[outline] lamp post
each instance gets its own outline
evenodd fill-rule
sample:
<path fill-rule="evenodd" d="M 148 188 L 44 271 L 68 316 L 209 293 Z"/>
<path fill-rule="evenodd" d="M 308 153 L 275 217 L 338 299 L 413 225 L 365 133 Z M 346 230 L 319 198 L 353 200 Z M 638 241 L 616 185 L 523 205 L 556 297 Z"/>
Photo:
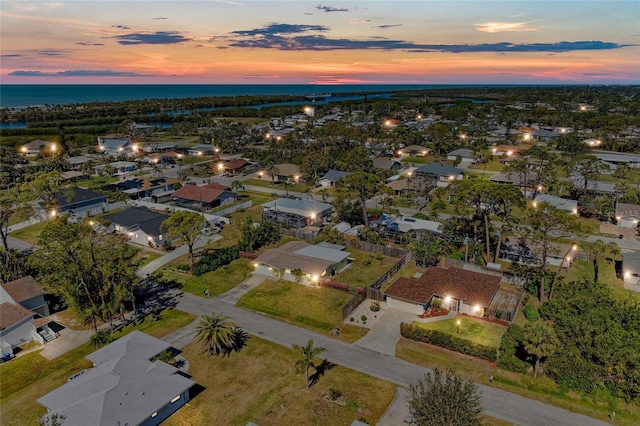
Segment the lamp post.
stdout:
<path fill-rule="evenodd" d="M 457 320 L 456 325 L 456 334 L 460 334 L 460 320 Z"/>

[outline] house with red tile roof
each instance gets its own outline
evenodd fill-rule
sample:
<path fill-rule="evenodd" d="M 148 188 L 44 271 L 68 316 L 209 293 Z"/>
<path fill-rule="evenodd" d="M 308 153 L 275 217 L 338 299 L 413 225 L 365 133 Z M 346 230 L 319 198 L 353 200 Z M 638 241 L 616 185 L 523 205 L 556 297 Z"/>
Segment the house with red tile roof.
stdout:
<path fill-rule="evenodd" d="M 471 316 L 482 317 L 500 287 L 501 277 L 452 267 L 445 268 L 436 266 L 429 268 L 419 279 L 398 278 L 385 292 L 388 308 L 406 311 L 417 314 L 422 314 L 429 305 L 435 300 L 440 300 L 443 308 Z"/>

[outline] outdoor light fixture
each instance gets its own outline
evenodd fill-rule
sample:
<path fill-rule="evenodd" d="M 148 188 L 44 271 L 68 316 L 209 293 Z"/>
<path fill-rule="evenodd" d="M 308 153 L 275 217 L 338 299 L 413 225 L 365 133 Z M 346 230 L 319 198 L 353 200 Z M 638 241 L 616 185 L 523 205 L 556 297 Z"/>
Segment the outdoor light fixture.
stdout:
<path fill-rule="evenodd" d="M 473 309 L 474 312 L 476 313 L 480 312 L 481 308 L 480 306 L 476 305 L 475 305 Z"/>
<path fill-rule="evenodd" d="M 459 334 L 460 332 L 460 322 L 461 324 L 460 320 L 457 320 L 456 325 L 456 333 Z"/>

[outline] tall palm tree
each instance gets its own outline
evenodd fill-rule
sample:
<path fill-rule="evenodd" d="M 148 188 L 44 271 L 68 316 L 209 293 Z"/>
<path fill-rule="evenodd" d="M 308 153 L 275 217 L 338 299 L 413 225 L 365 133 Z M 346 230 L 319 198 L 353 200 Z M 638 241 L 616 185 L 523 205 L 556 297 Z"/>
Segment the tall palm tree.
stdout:
<path fill-rule="evenodd" d="M 527 324 L 524 329 L 524 347 L 527 352 L 534 357 L 534 377 L 536 377 L 539 370 L 540 360 L 553 354 L 557 349 L 559 342 L 554 329 L 548 325 L 541 322 Z"/>
<path fill-rule="evenodd" d="M 228 355 L 233 351 L 237 352 L 245 346 L 249 338 L 248 334 L 241 329 L 225 315 L 220 313 L 213 313 L 209 315 L 203 315 L 200 322 L 196 328 L 198 341 L 200 341 L 202 346 L 209 356 L 216 355 Z"/>
<path fill-rule="evenodd" d="M 306 195 L 308 200 L 313 200 L 313 193 L 311 189 L 312 188 L 306 188 L 302 193 Z"/>
<path fill-rule="evenodd" d="M 238 180 L 233 180 L 231 183 L 231 187 L 236 193 L 243 187 L 242 183 Z"/>
<path fill-rule="evenodd" d="M 300 356 L 295 365 L 300 370 L 304 370 L 305 374 L 306 388 L 309 389 L 311 384 L 309 376 L 309 370 L 312 366 L 314 369 L 318 369 L 314 363 L 314 359 L 327 349 L 323 347 L 314 347 L 313 339 L 309 339 L 306 345 L 302 346 L 293 344 L 292 348 L 298 352 Z"/>
<path fill-rule="evenodd" d="M 277 177 L 279 173 L 280 172 L 278 167 L 276 166 L 274 162 L 270 162 L 265 166 L 265 170 L 270 177 L 271 179 L 271 183 L 274 184 L 275 182 L 275 177 Z"/>

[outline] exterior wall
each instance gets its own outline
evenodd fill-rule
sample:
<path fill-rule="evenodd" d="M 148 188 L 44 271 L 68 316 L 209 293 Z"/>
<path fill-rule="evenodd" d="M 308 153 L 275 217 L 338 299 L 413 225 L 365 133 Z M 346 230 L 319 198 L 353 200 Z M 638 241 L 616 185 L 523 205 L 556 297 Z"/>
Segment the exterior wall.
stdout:
<path fill-rule="evenodd" d="M 140 426 L 156 426 L 168 418 L 179 409 L 185 405 L 189 400 L 189 390 L 187 390 L 181 394 L 179 399 L 173 403 L 169 402 L 155 413 L 158 414 L 154 417 L 150 417 L 141 423 L 140 422 Z"/>
<path fill-rule="evenodd" d="M 483 318 L 484 314 L 484 308 L 480 307 L 481 308 L 477 311 L 476 312 L 475 306 L 463 302 L 463 303 L 460 304 L 460 308 L 459 312 L 470 316 Z"/>
<path fill-rule="evenodd" d="M 36 312 L 42 316 L 49 316 L 49 311 L 48 306 L 45 301 L 43 296 L 42 295 L 35 297 L 22 302 L 19 304 L 27 309 Z"/>
<path fill-rule="evenodd" d="M 328 188 L 332 187 L 332 183 L 330 180 L 326 179 L 321 179 L 317 182 L 319 186 L 323 187 Z"/>
<path fill-rule="evenodd" d="M 34 339 L 35 337 L 36 331 L 34 327 L 30 322 L 33 318 L 31 317 L 23 319 L 23 321 L 7 329 L 3 330 L 0 334 L 0 339 L 3 347 L 5 342 L 9 344 L 13 347 L 16 347 Z"/>
<path fill-rule="evenodd" d="M 422 305 L 415 303 L 408 302 L 397 299 L 387 295 L 387 308 L 390 309 L 407 312 L 418 315 L 422 314 L 425 311 Z"/>

